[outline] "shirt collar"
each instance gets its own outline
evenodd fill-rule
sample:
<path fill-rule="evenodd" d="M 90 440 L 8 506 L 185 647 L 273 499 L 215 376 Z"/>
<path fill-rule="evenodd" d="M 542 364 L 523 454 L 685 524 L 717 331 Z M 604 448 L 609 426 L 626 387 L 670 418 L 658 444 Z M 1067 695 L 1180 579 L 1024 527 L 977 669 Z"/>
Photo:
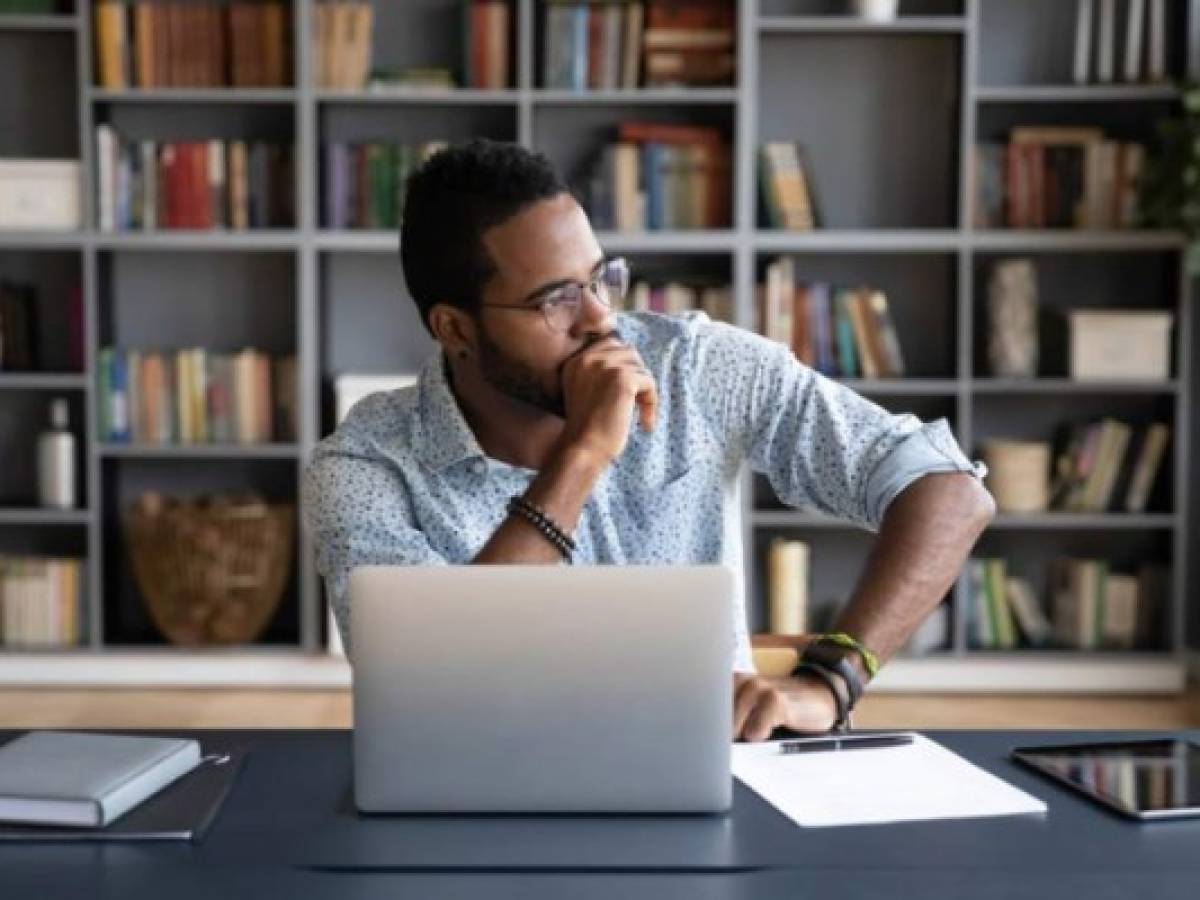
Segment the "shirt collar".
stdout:
<path fill-rule="evenodd" d="M 418 379 L 420 428 L 412 448 L 432 468 L 442 470 L 464 460 L 483 457 L 483 451 L 462 412 L 447 377 L 444 351 L 438 350 L 423 366 Z"/>

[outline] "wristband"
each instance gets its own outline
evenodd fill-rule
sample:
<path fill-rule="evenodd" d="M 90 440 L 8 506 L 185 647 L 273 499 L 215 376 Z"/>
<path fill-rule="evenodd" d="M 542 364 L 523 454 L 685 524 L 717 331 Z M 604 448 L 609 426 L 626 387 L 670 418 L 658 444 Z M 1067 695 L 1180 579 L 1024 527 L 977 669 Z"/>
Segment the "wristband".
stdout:
<path fill-rule="evenodd" d="M 823 640 L 831 642 L 847 649 L 855 651 L 860 656 L 869 678 L 873 679 L 879 671 L 880 664 L 877 656 L 854 637 L 844 632 L 834 632 L 818 636 L 818 640 Z"/>
<path fill-rule="evenodd" d="M 823 668 L 807 662 L 802 661 L 791 671 L 791 677 L 795 678 L 804 674 L 814 675 L 826 685 L 834 698 L 837 712 L 835 721 L 830 730 L 831 733 L 841 733 L 847 731 L 849 727 L 849 717 L 850 711 L 833 674 Z"/>
<path fill-rule="evenodd" d="M 844 684 L 848 695 L 847 704 L 849 711 L 854 709 L 863 692 L 863 684 L 858 672 L 847 658 L 847 651 L 838 644 L 825 641 L 822 636 L 807 644 L 801 656 L 801 661 L 820 668 L 840 678 Z"/>
<path fill-rule="evenodd" d="M 567 562 L 571 562 L 576 545 L 573 539 L 538 507 L 523 497 L 513 495 L 508 504 L 507 509 L 510 515 L 514 514 L 523 518 L 537 529 L 560 553 Z"/>

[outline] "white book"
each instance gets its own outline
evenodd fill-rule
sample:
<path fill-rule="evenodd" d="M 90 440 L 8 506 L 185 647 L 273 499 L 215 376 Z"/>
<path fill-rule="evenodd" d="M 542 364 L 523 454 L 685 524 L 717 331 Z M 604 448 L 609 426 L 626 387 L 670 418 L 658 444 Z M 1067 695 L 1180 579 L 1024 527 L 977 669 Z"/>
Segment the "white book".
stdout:
<path fill-rule="evenodd" d="M 142 189 L 141 195 L 142 199 L 141 220 L 143 231 L 154 231 L 158 226 L 157 218 L 158 206 L 158 175 L 157 152 L 154 140 L 144 140 L 140 142 Z"/>
<path fill-rule="evenodd" d="M 1141 78 L 1143 47 L 1143 25 L 1145 17 L 1145 0 L 1128 0 L 1128 12 L 1123 76 L 1126 82 L 1138 82 Z"/>
<path fill-rule="evenodd" d="M 1166 23 L 1165 0 L 1149 0 L 1148 46 L 1147 73 L 1148 80 L 1155 82 L 1166 81 Z"/>
<path fill-rule="evenodd" d="M 1116 31 L 1116 0 L 1100 0 L 1097 45 L 1097 81 L 1104 83 L 1112 82 L 1114 78 L 1115 43 Z"/>
<path fill-rule="evenodd" d="M 103 827 L 191 770 L 200 762 L 200 748 L 196 740 L 47 731 L 34 731 L 17 738 L 0 747 L 0 821 L 21 823 Z"/>
<path fill-rule="evenodd" d="M 101 124 L 96 127 L 98 183 L 97 192 L 98 219 L 100 231 L 114 231 L 116 218 L 115 199 L 116 177 L 116 135 L 111 125 Z"/>
<path fill-rule="evenodd" d="M 621 87 L 629 89 L 637 88 L 639 83 L 639 73 L 642 53 L 643 7 L 641 3 L 632 3 L 623 7 L 624 15 L 624 32 L 622 44 L 622 58 Z"/>
<path fill-rule="evenodd" d="M 1013 576 L 1006 579 L 1006 593 L 1009 605 L 1019 628 L 1031 645 L 1036 646 L 1043 644 L 1048 640 L 1052 632 L 1052 627 L 1036 596 L 1030 583 L 1024 578 Z"/>
<path fill-rule="evenodd" d="M 1094 14 L 1094 0 L 1078 0 L 1075 43 L 1074 70 L 1074 81 L 1078 84 L 1085 84 L 1089 82 Z"/>

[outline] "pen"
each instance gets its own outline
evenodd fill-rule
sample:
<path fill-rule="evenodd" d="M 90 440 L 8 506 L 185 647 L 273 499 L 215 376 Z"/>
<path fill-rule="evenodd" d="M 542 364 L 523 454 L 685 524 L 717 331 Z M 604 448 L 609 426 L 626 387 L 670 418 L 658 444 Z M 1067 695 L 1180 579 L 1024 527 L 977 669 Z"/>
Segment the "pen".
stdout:
<path fill-rule="evenodd" d="M 780 744 L 780 752 L 784 754 L 824 751 L 892 747 L 909 745 L 914 741 L 911 735 L 899 734 L 901 735 L 856 735 L 818 740 L 784 742 Z"/>

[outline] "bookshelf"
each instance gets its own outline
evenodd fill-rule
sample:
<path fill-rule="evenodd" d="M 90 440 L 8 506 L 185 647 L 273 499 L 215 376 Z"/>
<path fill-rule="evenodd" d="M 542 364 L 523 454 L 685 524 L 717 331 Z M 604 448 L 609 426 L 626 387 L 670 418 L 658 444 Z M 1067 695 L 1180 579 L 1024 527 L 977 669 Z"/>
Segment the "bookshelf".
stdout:
<path fill-rule="evenodd" d="M 36 96 L 36 106 L 0 98 L 2 156 L 75 156 L 83 161 L 85 229 L 72 234 L 0 233 L 0 274 L 39 258 L 71 273 L 84 292 L 87 374 L 105 344 L 253 345 L 299 357 L 299 435 L 294 443 L 242 446 L 145 447 L 97 442 L 97 379 L 81 373 L 0 374 L 0 441 L 21 433 L 19 464 L 1 473 L 0 552 L 74 552 L 88 559 L 87 643 L 57 652 L 0 652 L 0 684 L 345 685 L 346 666 L 325 656 L 323 595 L 303 534 L 279 614 L 260 645 L 186 652 L 161 644 L 141 610 L 120 539 L 120 512 L 142 491 L 256 490 L 272 500 L 295 500 L 305 458 L 333 421 L 332 377 L 339 372 L 412 371 L 433 349 L 403 288 L 395 231 L 327 229 L 323 219 L 321 148 L 326 140 L 416 142 L 484 135 L 543 150 L 573 179 L 619 120 L 717 125 L 732 142 L 734 217 L 727 230 L 598 234 L 602 246 L 655 276 L 701 271 L 733 285 L 739 325 L 755 328 L 754 287 L 772 258 L 792 256 L 800 278 L 864 281 L 889 291 L 910 369 L 908 378 L 846 383 L 891 409 L 947 419 L 972 457 L 989 436 L 1036 434 L 1084 409 L 1142 418 L 1151 409 L 1173 423 L 1172 455 L 1160 503 L 1138 516 L 1052 513 L 999 517 L 981 543 L 979 555 L 1025 555 L 1035 562 L 1061 552 L 1148 556 L 1173 563 L 1167 634 L 1155 653 L 988 652 L 971 650 L 966 633 L 967 586 L 962 579 L 951 593 L 949 645 L 927 657 L 895 660 L 878 684 L 883 690 L 1173 690 L 1181 686 L 1189 650 L 1200 646 L 1185 570 L 1198 500 L 1188 496 L 1193 397 L 1191 287 L 1182 272 L 1183 239 L 1171 232 L 972 230 L 968 197 L 970 147 L 1019 124 L 1098 124 L 1125 138 L 1144 138 L 1180 96 L 1174 85 L 1072 85 L 1074 4 L 1015 0 L 907 0 L 894 23 L 867 23 L 846 15 L 840 0 L 743 0 L 737 4 L 737 77 L 732 87 L 567 91 L 542 88 L 542 14 L 539 0 L 513 0 L 510 86 L 495 89 L 327 88 L 317 86 L 311 34 L 315 0 L 289 2 L 294 43 L 290 87 L 105 89 L 95 86 L 91 2 L 76 0 L 65 14 L 0 18 L 0 58 L 13 59 L 24 80 L 5 97 Z M 295 142 L 295 227 L 242 232 L 106 232 L 96 228 L 94 128 L 104 121 L 140 138 L 268 138 Z M 1066 276 L 1079 271 L 1101 306 L 1119 303 L 1118 285 L 1153 284 L 1140 304 L 1176 311 L 1175 367 L 1168 382 L 1079 384 L 1057 377 L 1013 381 L 987 376 L 978 344 L 987 263 L 1012 254 L 1032 255 L 1044 271 L 1043 300 L 1071 305 Z M 748 476 L 743 484 L 748 603 L 753 631 L 766 621 L 760 573 L 766 543 L 774 536 L 800 537 L 813 547 L 815 605 L 848 591 L 872 538 L 844 523 L 778 507 L 766 484 Z M 14 489 L 33 472 L 28 438 L 54 391 L 69 397 L 82 429 L 84 508 L 63 513 L 30 509 Z M 375 1 L 374 66 L 457 66 L 463 47 L 457 0 Z M 806 143 L 825 226 L 807 234 L 760 227 L 755 159 L 758 145 L 772 139 Z M 1196 72 L 1196 0 L 1171 1 L 1170 73 Z"/>

